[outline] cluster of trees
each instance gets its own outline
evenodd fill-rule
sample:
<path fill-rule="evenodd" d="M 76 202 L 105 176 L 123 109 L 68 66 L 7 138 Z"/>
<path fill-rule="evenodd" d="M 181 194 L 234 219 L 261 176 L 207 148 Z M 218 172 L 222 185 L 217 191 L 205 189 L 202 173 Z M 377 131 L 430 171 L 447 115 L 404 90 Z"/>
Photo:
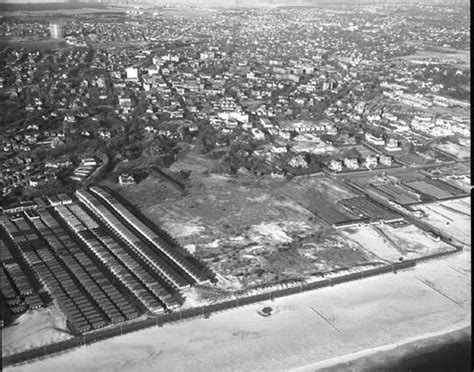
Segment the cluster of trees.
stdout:
<path fill-rule="evenodd" d="M 221 170 L 226 173 L 235 174 L 240 167 L 250 168 L 251 164 L 250 155 L 255 149 L 255 145 L 250 142 L 244 141 L 233 142 L 230 147 L 228 153 L 221 159 L 220 164 Z"/>
<path fill-rule="evenodd" d="M 216 148 L 216 144 L 219 140 L 220 135 L 218 131 L 214 127 L 208 123 L 202 121 L 199 125 L 199 129 L 198 138 L 201 143 L 203 148 L 203 152 L 206 154 L 210 152 Z"/>

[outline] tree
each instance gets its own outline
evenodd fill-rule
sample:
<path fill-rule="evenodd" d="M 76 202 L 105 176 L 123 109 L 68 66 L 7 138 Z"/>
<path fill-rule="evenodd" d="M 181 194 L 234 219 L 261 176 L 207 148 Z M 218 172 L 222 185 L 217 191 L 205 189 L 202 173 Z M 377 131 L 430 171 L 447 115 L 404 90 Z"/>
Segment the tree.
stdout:
<path fill-rule="evenodd" d="M 204 153 L 207 153 L 211 151 L 216 148 L 216 143 L 218 139 L 218 132 L 211 125 L 207 124 L 203 124 L 200 126 L 200 130 L 198 136 L 199 139 L 203 145 L 204 151 Z"/>

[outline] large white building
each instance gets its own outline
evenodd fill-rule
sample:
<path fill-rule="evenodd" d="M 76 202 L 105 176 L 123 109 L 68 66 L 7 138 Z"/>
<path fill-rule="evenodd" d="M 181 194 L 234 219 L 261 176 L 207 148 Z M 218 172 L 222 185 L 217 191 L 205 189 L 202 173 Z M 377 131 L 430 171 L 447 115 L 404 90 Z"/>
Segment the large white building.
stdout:
<path fill-rule="evenodd" d="M 126 68 L 126 75 L 127 79 L 132 80 L 138 80 L 138 69 L 133 67 L 130 67 Z"/>

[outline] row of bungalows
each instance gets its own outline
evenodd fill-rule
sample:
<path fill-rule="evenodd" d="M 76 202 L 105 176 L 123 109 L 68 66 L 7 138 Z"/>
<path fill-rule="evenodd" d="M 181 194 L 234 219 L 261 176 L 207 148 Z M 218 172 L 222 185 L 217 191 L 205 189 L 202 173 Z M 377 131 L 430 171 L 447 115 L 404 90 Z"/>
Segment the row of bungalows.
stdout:
<path fill-rule="evenodd" d="M 367 186 L 368 190 L 375 193 L 378 196 L 392 201 L 397 203 L 401 205 L 409 205 L 411 204 L 420 203 L 421 201 L 420 195 L 403 186 L 402 184 L 392 183 L 384 183 L 382 184 L 371 184 Z"/>
<path fill-rule="evenodd" d="M 67 273 L 57 258 L 45 244 L 40 248 L 33 249 L 30 243 L 35 243 L 39 236 L 33 237 L 29 234 L 30 238 L 23 242 L 19 248 L 24 258 L 43 286 L 53 296 L 61 310 L 67 315 L 69 325 L 75 332 L 87 332 L 92 328 L 90 323 L 82 315 L 76 303 L 81 299 L 77 296 L 72 295 L 79 291 L 71 276 Z M 38 305 L 40 300 L 38 296 L 25 296 L 25 302 L 30 306 L 34 307 Z M 17 219 L 16 224 L 24 227 L 26 220 Z M 8 227 L 12 230 L 17 229 L 13 223 Z M 40 221 L 35 218 L 34 223 L 40 227 Z"/>
<path fill-rule="evenodd" d="M 18 293 L 15 289 L 15 285 L 17 289 L 18 279 L 18 274 L 9 272 L 10 275 L 15 275 L 14 279 L 12 283 L 4 267 L 1 267 L 0 282 L 2 295 L 5 300 L 6 304 L 13 313 L 18 313 L 22 312 L 27 309 L 33 310 L 40 308 L 44 306 L 43 302 L 37 293 L 24 294 L 23 288 L 20 288 Z M 27 279 L 25 276 L 22 281 Z M 24 276 L 23 272 L 22 274 Z"/>
<path fill-rule="evenodd" d="M 74 214 L 73 209 L 77 214 L 80 210 L 85 216 L 85 212 L 77 205 L 71 205 L 70 207 L 60 206 L 56 207 L 57 212 L 61 217 L 73 230 L 82 242 L 109 270 L 123 285 L 130 290 L 148 310 L 156 314 L 164 311 L 162 304 L 150 295 L 143 298 L 137 290 L 146 289 L 140 284 L 137 289 L 137 281 L 130 277 L 130 271 L 124 272 L 124 265 L 109 251 L 113 250 L 116 255 L 116 249 L 123 250 L 116 242 L 113 246 L 110 241 L 101 242 L 95 232 L 98 232 L 99 226 L 88 215 L 89 221 L 89 227 L 85 224 Z M 138 265 L 131 268 L 144 277 L 147 273 Z M 153 277 L 146 282 L 151 285 L 153 289 L 160 286 Z M 154 294 L 163 296 L 165 293 L 162 291 L 158 292 L 155 290 Z"/>
<path fill-rule="evenodd" d="M 403 216 L 376 202 L 366 197 L 352 197 L 354 198 L 342 199 L 338 201 L 341 206 L 349 211 L 352 215 L 362 217 L 367 217 L 370 219 L 370 223 L 375 223 L 381 221 L 388 222 L 386 223 L 392 222 L 401 221 L 403 220 Z"/>
<path fill-rule="evenodd" d="M 130 248 L 144 260 L 148 266 L 159 276 L 175 288 L 181 290 L 190 287 L 190 283 L 157 254 L 155 251 L 146 244 L 134 233 L 114 216 L 98 199 L 85 190 L 77 190 L 76 194 L 81 202 L 94 213 L 105 222 L 107 226 L 126 242 Z"/>
<path fill-rule="evenodd" d="M 360 218 L 356 219 L 350 219 L 342 221 L 338 221 L 333 223 L 333 227 L 336 228 L 342 228 L 355 227 L 362 226 L 362 225 L 370 223 L 370 219 L 368 218 Z"/>
<path fill-rule="evenodd" d="M 35 293 L 35 291 L 30 282 L 27 278 L 24 272 L 18 263 L 12 263 L 6 264 L 4 266 L 9 275 L 13 282 L 19 293 L 24 296 L 31 295 Z"/>
<path fill-rule="evenodd" d="M 9 278 L 11 278 L 13 286 L 16 288 L 18 294 L 22 296 L 27 296 L 35 294 L 36 291 L 33 286 L 27 275 L 16 260 L 14 258 L 7 245 L 3 241 L 1 242 L 2 262 L 3 266 Z M 22 236 L 21 228 L 19 228 L 11 221 L 7 218 L 3 218 L 2 224 L 5 231 L 17 247 L 19 249 L 17 241 L 21 244 L 25 244 L 26 237 Z M 31 230 L 28 230 L 29 235 L 31 235 Z M 29 229 L 29 225 L 25 227 Z M 8 281 L 4 284 L 7 285 Z"/>
<path fill-rule="evenodd" d="M 37 293 L 27 296 L 24 297 L 24 302 L 28 307 L 28 308 L 33 310 L 36 309 L 43 307 L 43 302 Z"/>
<path fill-rule="evenodd" d="M 159 314 L 164 312 L 163 302 L 167 308 L 173 308 L 172 304 L 167 302 L 163 297 L 168 294 L 164 289 L 141 265 L 132 263 L 124 256 L 122 251 L 118 252 L 116 257 L 104 244 L 111 249 L 117 248 L 113 241 L 109 241 L 110 236 L 105 236 L 99 231 L 96 235 L 90 232 L 81 232 L 90 248 L 94 253 L 98 259 L 104 263 L 118 280 L 142 303 L 147 310 L 155 314 Z M 93 237 L 100 237 L 102 245 L 97 241 L 93 242 L 89 240 Z M 125 265 L 121 259 L 123 259 L 128 263 Z"/>
<path fill-rule="evenodd" d="M 8 299 L 12 299 L 18 297 L 18 293 L 12 285 L 3 266 L 0 266 L 0 277 L 1 291 L 4 298 L 8 300 Z"/>
<path fill-rule="evenodd" d="M 75 181 L 82 182 L 88 178 L 98 166 L 97 160 L 93 158 L 85 158 L 87 159 L 82 159 L 81 164 L 73 171 L 73 175 L 70 178 Z"/>
<path fill-rule="evenodd" d="M 416 192 L 424 194 L 436 200 L 449 199 L 455 197 L 462 196 L 462 197 L 467 195 L 466 192 L 454 186 L 442 181 L 438 179 L 425 178 L 425 179 L 417 181 L 406 182 L 403 184 Z"/>
<path fill-rule="evenodd" d="M 75 276 L 85 291 L 93 301 L 98 309 L 97 313 L 106 315 L 105 321 L 107 322 L 107 318 L 114 323 L 118 323 L 128 319 L 136 318 L 139 314 L 135 308 L 110 280 L 105 275 L 97 265 L 85 254 L 83 249 L 74 241 L 68 236 L 66 231 L 61 227 L 56 219 L 47 211 L 42 211 L 42 217 L 50 228 L 54 231 L 66 234 L 66 236 L 60 239 L 63 245 L 68 253 L 61 255 L 62 260 Z"/>
<path fill-rule="evenodd" d="M 114 197 L 109 193 L 104 190 L 94 186 L 90 190 L 108 205 L 143 236 L 155 247 L 166 256 L 195 281 L 199 284 L 209 283 L 209 278 L 198 270 L 175 250 L 162 243 L 163 239 L 161 238 L 127 209 Z"/>
<path fill-rule="evenodd" d="M 38 309 L 44 306 L 43 302 L 39 296 L 37 293 L 25 296 L 14 295 L 14 296 L 8 298 L 4 295 L 3 301 L 6 306 L 10 311 L 11 313 L 15 314 L 19 314 L 27 310 L 33 310 Z M 8 278 L 1 274 L 2 286 L 2 294 L 4 294 L 4 281 L 8 282 Z"/>
<path fill-rule="evenodd" d="M 0 257 L 1 263 L 6 264 L 12 263 L 15 262 L 15 259 L 12 254 L 9 248 L 5 242 L 1 239 L 0 240 Z"/>
<path fill-rule="evenodd" d="M 67 209 L 83 223 L 87 229 L 92 231 L 98 229 L 99 229 L 99 225 L 81 206 L 75 203 L 74 203 L 67 206 Z"/>
<path fill-rule="evenodd" d="M 66 194 L 60 194 L 56 195 L 52 195 L 47 197 L 47 199 L 50 205 L 52 206 L 63 205 L 72 203 L 72 199 Z"/>
<path fill-rule="evenodd" d="M 78 284 L 75 275 L 67 263 L 57 257 L 68 255 L 61 242 L 45 223 L 40 219 L 34 219 L 32 222 L 49 245 L 39 249 L 25 252 L 27 260 L 44 286 L 53 297 L 62 311 L 67 317 L 67 324 L 75 333 L 83 333 L 105 326 L 106 322 L 103 316 L 85 293 L 83 288 Z"/>
<path fill-rule="evenodd" d="M 143 262 L 137 259 L 113 238 L 111 234 L 105 228 L 101 228 L 86 212 L 79 204 L 73 204 L 67 207 L 79 220 L 84 223 L 88 230 L 79 232 L 78 235 L 87 245 L 98 259 L 143 303 L 148 310 L 154 313 L 161 313 L 163 309 L 162 303 L 164 303 L 168 309 L 173 309 L 179 306 L 178 298 L 156 280 L 156 277 L 150 275 L 144 266 Z"/>
<path fill-rule="evenodd" d="M 20 213 L 26 210 L 36 209 L 37 207 L 36 203 L 33 201 L 25 201 L 23 202 L 18 202 L 6 207 L 1 207 L 0 209 L 3 214 L 11 214 Z"/>

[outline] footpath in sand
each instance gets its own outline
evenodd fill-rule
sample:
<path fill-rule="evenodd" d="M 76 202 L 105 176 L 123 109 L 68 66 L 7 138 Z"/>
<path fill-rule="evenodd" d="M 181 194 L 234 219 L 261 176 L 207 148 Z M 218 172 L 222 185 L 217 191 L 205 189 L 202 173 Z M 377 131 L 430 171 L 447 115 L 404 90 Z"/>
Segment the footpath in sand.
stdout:
<path fill-rule="evenodd" d="M 471 324 L 470 273 L 470 249 L 452 256 L 419 264 L 416 268 L 394 274 L 392 273 L 269 301 L 211 315 L 208 319 L 202 318 L 145 330 L 103 341 L 62 354 L 28 364 L 7 368 L 6 371 L 126 371 L 227 371 L 269 370 L 278 371 L 308 367 L 312 370 L 331 364 L 335 365 L 347 355 L 369 353 L 380 347 L 389 348 L 417 338 L 464 328 Z M 264 318 L 256 313 L 264 306 L 271 306 L 274 310 L 272 317 Z"/>

